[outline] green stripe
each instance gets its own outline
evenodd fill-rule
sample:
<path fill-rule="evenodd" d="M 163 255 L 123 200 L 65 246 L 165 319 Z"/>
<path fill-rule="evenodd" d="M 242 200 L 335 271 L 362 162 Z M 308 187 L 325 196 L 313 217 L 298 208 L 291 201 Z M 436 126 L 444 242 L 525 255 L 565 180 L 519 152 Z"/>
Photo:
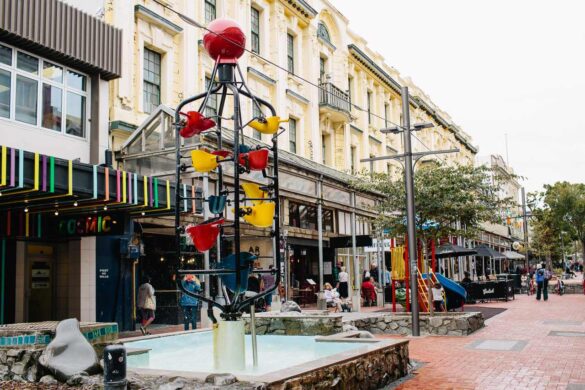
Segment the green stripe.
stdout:
<path fill-rule="evenodd" d="M 40 238 L 41 238 L 41 214 L 38 214 L 37 217 L 37 237 Z"/>
<path fill-rule="evenodd" d="M 50 189 L 49 189 L 51 193 L 54 193 L 55 189 L 55 159 L 52 155 L 50 158 Z"/>
<path fill-rule="evenodd" d="M 0 255 L 1 261 L 1 267 L 0 290 L 0 324 L 4 324 L 5 296 L 5 268 L 6 240 L 3 239 L 1 245 L 1 251 Z"/>
<path fill-rule="evenodd" d="M 157 208 L 159 207 L 158 187 L 158 178 L 154 178 L 154 207 Z"/>

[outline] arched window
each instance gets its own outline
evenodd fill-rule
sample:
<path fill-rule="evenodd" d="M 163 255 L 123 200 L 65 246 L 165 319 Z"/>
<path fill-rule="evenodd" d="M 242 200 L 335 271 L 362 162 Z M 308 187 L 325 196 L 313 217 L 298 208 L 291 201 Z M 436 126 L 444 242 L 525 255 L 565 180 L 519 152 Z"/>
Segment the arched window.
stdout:
<path fill-rule="evenodd" d="M 320 38 L 324 40 L 329 43 L 331 43 L 330 35 L 328 30 L 326 26 L 323 22 L 319 22 L 318 26 L 317 35 Z"/>

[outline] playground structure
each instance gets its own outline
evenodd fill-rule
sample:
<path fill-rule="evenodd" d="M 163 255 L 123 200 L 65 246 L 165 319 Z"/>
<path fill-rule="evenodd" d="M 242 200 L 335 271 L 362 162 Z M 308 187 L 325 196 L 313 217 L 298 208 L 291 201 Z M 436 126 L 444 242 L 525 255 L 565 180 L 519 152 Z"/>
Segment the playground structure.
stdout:
<path fill-rule="evenodd" d="M 282 133 L 280 125 L 283 121 L 270 103 L 253 95 L 246 84 L 238 63 L 239 57 L 243 54 L 246 39 L 240 27 L 233 20 L 217 19 L 208 25 L 209 32 L 203 37 L 204 47 L 215 63 L 207 91 L 184 100 L 177 107 L 175 113 L 176 141 L 176 182 L 181 183 L 181 175 L 188 169 L 183 159 L 190 158 L 192 168 L 199 173 L 215 173 L 217 177 L 215 195 L 199 197 L 190 197 L 176 190 L 176 205 L 183 201 L 196 199 L 206 203 L 210 213 L 216 216 L 196 225 L 182 226 L 179 207 L 175 212 L 176 257 L 181 258 L 181 236 L 186 233 L 198 251 L 204 252 L 216 247 L 218 262 L 217 267 L 210 269 L 177 269 L 175 274 L 178 287 L 183 293 L 207 303 L 207 315 L 213 323 L 214 362 L 216 368 L 226 370 L 242 370 L 245 366 L 244 335 L 244 323 L 241 317 L 242 311 L 248 307 L 253 308 L 256 301 L 272 293 L 277 289 L 281 279 L 281 261 L 278 246 L 280 234 L 279 225 L 278 136 Z M 240 243 L 242 232 L 240 219 L 255 227 L 269 229 L 272 242 L 274 269 L 253 272 L 274 274 L 276 282 L 274 286 L 254 296 L 246 296 L 248 275 L 252 270 L 256 255 L 241 250 Z M 183 285 L 182 277 L 188 274 L 218 276 L 221 281 L 225 303 L 216 301 L 213 297 L 188 291 Z M 181 140 L 205 132 L 214 133 L 217 139 L 217 150 L 198 149 L 185 156 L 181 153 Z M 272 137 L 272 145 L 252 148 L 245 143 L 243 132 L 246 125 Z M 243 122 L 241 97 L 248 98 L 261 114 Z M 253 171 L 260 171 L 269 184 L 263 185 L 243 181 L 246 175 Z M 216 116 L 208 117 L 203 113 L 211 96 L 218 97 L 219 105 Z M 226 126 L 230 121 L 233 125 L 233 138 L 228 138 L 231 145 L 226 142 Z M 233 176 L 227 181 L 222 168 L 228 164 L 232 165 Z M 183 111 L 187 106 L 202 99 L 197 110 Z M 233 222 L 227 223 L 227 204 L 233 213 Z M 272 153 L 272 170 L 268 173 L 270 153 Z M 220 310 L 220 318 L 216 319 L 213 308 Z M 233 112 L 226 113 L 228 105 L 233 107 Z M 270 111 L 270 116 L 264 117 L 264 111 Z"/>
<path fill-rule="evenodd" d="M 431 242 L 431 261 L 430 268 L 424 273 L 423 255 L 422 251 L 419 247 L 418 253 L 417 278 L 418 299 L 419 307 L 421 312 L 433 312 L 432 305 L 431 289 L 434 284 L 440 283 L 444 290 L 443 299 L 445 303 L 444 307 L 444 311 L 463 308 L 466 297 L 466 292 L 464 288 L 452 280 L 435 271 L 437 266 L 435 254 L 435 247 L 434 242 Z M 395 240 L 391 240 L 391 266 L 392 270 L 391 277 L 392 311 L 396 313 L 396 302 L 403 304 L 407 312 L 410 311 L 410 298 L 409 281 L 411 276 L 409 272 L 408 261 L 408 251 L 406 246 L 394 246 Z M 397 283 L 404 285 L 404 294 L 397 288 Z"/>

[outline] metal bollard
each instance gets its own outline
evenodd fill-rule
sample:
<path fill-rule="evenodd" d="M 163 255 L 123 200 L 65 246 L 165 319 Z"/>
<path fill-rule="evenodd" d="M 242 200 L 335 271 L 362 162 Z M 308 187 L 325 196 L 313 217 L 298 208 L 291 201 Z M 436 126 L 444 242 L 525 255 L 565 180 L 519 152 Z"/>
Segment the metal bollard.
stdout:
<path fill-rule="evenodd" d="M 127 385 L 126 374 L 126 351 L 124 345 L 109 345 L 104 350 L 103 358 L 104 362 L 104 382 L 105 390 L 125 390 Z"/>

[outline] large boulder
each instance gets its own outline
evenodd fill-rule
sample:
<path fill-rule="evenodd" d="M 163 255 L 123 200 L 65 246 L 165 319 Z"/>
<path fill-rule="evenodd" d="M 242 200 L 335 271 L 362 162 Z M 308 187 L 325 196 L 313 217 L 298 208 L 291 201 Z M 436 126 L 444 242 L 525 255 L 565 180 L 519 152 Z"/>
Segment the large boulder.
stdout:
<path fill-rule="evenodd" d="M 281 312 L 301 312 L 301 308 L 300 307 L 296 302 L 292 301 L 288 301 L 281 305 Z"/>
<path fill-rule="evenodd" d="M 80 331 L 79 323 L 77 319 L 67 319 L 62 321 L 57 325 L 55 338 L 49 344 L 43 352 L 39 360 L 40 365 L 62 382 L 66 382 L 72 377 L 77 374 L 95 375 L 102 371 L 97 355 L 93 348 Z"/>

